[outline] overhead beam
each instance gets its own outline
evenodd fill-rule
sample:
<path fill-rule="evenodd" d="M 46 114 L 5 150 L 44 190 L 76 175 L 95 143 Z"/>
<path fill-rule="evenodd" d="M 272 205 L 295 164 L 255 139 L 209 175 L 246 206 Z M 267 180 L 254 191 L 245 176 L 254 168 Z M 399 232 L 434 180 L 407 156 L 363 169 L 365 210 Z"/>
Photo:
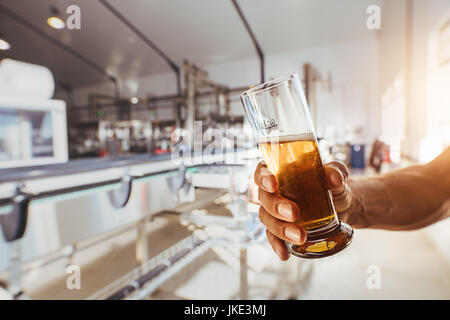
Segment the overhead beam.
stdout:
<path fill-rule="evenodd" d="M 72 86 L 71 86 L 66 83 L 62 81 L 60 81 L 57 79 L 55 79 L 55 83 L 64 90 L 68 92 L 73 92 L 73 90 Z"/>
<path fill-rule="evenodd" d="M 116 96 L 119 96 L 119 91 L 117 85 L 117 79 L 111 75 L 110 75 L 100 66 L 85 56 L 81 54 L 54 38 L 50 36 L 40 29 L 19 15 L 0 4 L 0 12 L 2 12 L 9 17 L 27 28 L 55 45 L 95 70 L 113 83 L 115 91 Z"/>
<path fill-rule="evenodd" d="M 181 94 L 181 78 L 180 69 L 175 62 L 152 41 L 115 8 L 105 0 L 99 0 L 107 9 L 123 23 L 137 35 L 140 39 L 160 56 L 170 67 L 174 71 L 176 75 L 176 80 L 177 94 Z"/>
<path fill-rule="evenodd" d="M 257 52 L 260 62 L 260 79 L 261 83 L 265 83 L 265 71 L 264 67 L 265 63 L 264 58 L 264 54 L 251 28 L 236 0 L 231 0 L 238 14 L 248 33 L 250 37 Z"/>

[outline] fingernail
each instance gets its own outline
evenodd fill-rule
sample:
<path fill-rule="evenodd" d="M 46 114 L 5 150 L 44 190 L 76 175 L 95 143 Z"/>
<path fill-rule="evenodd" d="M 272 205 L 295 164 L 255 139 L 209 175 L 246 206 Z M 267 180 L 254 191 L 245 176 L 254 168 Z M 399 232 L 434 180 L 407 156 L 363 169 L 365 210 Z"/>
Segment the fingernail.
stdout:
<path fill-rule="evenodd" d="M 283 216 L 287 218 L 291 218 L 292 216 L 292 208 L 290 204 L 285 202 L 282 202 L 278 204 L 277 209 L 278 213 Z"/>
<path fill-rule="evenodd" d="M 332 171 L 331 178 L 333 185 L 338 186 L 340 186 L 342 183 L 342 178 L 339 172 L 335 171 L 333 173 Z"/>
<path fill-rule="evenodd" d="M 300 235 L 301 237 L 300 231 L 297 227 L 291 226 L 289 226 L 285 228 L 284 232 L 285 236 L 295 242 L 300 242 Z"/>
<path fill-rule="evenodd" d="M 272 175 L 271 171 L 267 168 L 266 167 L 262 167 L 260 172 L 262 176 L 267 176 Z"/>
<path fill-rule="evenodd" d="M 268 190 L 272 190 L 272 180 L 268 177 L 263 177 L 262 180 L 262 185 Z"/>

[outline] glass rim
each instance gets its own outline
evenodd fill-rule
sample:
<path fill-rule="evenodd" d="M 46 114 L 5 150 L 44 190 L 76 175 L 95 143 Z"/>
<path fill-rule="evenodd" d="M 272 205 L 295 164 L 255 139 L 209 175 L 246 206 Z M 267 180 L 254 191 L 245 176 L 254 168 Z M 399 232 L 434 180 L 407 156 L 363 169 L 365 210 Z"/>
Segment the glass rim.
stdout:
<path fill-rule="evenodd" d="M 287 75 L 281 76 L 263 83 L 255 86 L 247 90 L 240 95 L 240 97 L 244 97 L 253 94 L 259 93 L 264 91 L 269 90 L 282 84 L 292 79 L 296 79 L 300 78 L 298 73 L 293 73 Z"/>

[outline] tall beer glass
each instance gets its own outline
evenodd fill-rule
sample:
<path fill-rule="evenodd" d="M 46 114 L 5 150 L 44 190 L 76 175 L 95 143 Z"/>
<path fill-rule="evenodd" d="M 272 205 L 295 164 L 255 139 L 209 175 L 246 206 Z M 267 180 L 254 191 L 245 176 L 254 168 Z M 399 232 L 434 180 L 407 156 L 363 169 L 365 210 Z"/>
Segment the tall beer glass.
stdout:
<path fill-rule="evenodd" d="M 325 176 L 325 171 L 321 158 L 314 129 L 311 121 L 308 107 L 298 75 L 294 74 L 259 85 L 243 93 L 241 99 L 247 116 L 268 169 L 277 177 L 279 184 L 278 192 L 282 196 L 295 202 L 300 207 L 300 217 L 296 222 L 307 231 L 307 241 L 302 245 L 297 245 L 286 242 L 289 251 L 296 256 L 306 258 L 318 258 L 334 254 L 342 250 L 351 242 L 353 231 L 350 226 L 338 220 Z"/>

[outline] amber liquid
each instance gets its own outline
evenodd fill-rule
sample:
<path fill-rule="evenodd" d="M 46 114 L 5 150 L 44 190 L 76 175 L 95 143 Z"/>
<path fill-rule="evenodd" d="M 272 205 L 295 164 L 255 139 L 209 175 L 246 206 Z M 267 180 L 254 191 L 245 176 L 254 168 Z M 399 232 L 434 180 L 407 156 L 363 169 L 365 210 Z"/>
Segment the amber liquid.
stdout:
<path fill-rule="evenodd" d="M 324 226 L 330 223 L 335 217 L 334 210 L 325 176 L 325 172 L 315 137 L 312 135 L 300 135 L 266 139 L 260 141 L 259 146 L 267 166 L 270 171 L 277 176 L 279 183 L 279 192 L 282 196 L 295 202 L 300 207 L 300 217 L 296 222 L 302 226 L 307 230 L 313 230 Z"/>

